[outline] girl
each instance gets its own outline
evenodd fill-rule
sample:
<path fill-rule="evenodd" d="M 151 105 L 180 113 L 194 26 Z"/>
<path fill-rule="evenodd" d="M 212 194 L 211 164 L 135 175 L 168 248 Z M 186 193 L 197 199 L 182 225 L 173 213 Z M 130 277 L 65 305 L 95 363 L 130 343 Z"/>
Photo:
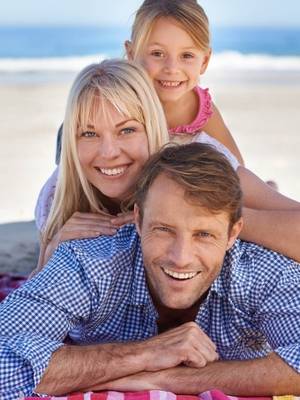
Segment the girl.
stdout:
<path fill-rule="evenodd" d="M 216 107 L 212 102 L 208 89 L 203 89 L 198 85 L 200 75 L 204 74 L 208 65 L 211 54 L 209 24 L 208 19 L 202 7 L 194 0 L 145 0 L 137 12 L 132 28 L 131 41 L 126 41 L 125 45 L 127 56 L 130 60 L 134 60 L 143 65 L 152 81 L 164 109 L 170 135 L 194 135 L 202 131 L 214 138 L 224 145 L 235 155 L 242 166 L 243 159 L 235 142 Z M 206 136 L 205 140 L 210 140 Z"/>

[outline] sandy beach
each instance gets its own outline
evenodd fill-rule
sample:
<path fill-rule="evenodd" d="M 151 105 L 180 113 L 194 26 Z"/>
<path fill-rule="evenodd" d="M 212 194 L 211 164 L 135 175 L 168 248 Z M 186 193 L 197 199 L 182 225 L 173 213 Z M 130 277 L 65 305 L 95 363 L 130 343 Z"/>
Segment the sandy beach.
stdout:
<path fill-rule="evenodd" d="M 38 237 L 33 221 L 35 204 L 40 188 L 55 167 L 54 161 L 56 132 L 63 119 L 66 98 L 72 78 L 61 81 L 41 82 L 0 83 L 0 184 L 1 190 L 0 213 L 0 272 L 22 273 L 27 275 L 36 264 L 38 252 Z M 300 77 L 296 74 L 292 77 L 288 74 L 285 79 L 284 72 L 279 72 L 273 76 L 263 73 L 250 74 L 245 71 L 242 75 L 221 76 L 214 72 L 208 73 L 202 85 L 210 87 L 211 93 L 227 124 L 240 147 L 247 166 L 264 180 L 273 179 L 277 181 L 281 192 L 300 201 L 300 182 L 298 178 L 300 143 Z"/>

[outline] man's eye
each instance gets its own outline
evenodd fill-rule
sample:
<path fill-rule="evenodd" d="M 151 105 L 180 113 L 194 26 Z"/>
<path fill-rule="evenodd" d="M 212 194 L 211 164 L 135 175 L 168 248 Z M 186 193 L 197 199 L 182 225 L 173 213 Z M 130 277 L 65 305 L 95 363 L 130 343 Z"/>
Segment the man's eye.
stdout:
<path fill-rule="evenodd" d="M 89 138 L 90 137 L 95 137 L 96 135 L 96 133 L 92 131 L 86 131 L 82 132 L 80 136 L 83 137 Z"/>
<path fill-rule="evenodd" d="M 136 131 L 136 129 L 132 127 L 126 127 L 128 128 L 123 128 L 121 131 L 122 134 L 127 135 L 132 133 Z"/>
<path fill-rule="evenodd" d="M 163 232 L 170 232 L 170 229 L 168 227 L 162 226 L 157 226 L 159 227 L 154 227 L 155 232 L 156 231 Z"/>
<path fill-rule="evenodd" d="M 197 234 L 199 238 L 210 238 L 212 235 L 210 233 L 206 232 L 200 232 Z"/>

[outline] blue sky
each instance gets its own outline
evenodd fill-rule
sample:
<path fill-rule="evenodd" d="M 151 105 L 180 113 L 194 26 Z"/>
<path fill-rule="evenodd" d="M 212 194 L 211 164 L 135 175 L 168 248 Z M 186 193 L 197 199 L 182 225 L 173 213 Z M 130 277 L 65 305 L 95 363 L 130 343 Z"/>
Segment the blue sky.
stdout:
<path fill-rule="evenodd" d="M 141 0 L 1 0 L 0 5 L 0 25 L 68 25 L 72 24 L 93 25 L 121 25 L 129 25 L 131 21 L 130 14 L 131 16 L 141 3 Z M 199 2 L 205 9 L 210 19 L 212 25 L 217 26 L 227 25 L 242 26 L 295 26 L 300 28 L 300 0 L 203 0 Z"/>

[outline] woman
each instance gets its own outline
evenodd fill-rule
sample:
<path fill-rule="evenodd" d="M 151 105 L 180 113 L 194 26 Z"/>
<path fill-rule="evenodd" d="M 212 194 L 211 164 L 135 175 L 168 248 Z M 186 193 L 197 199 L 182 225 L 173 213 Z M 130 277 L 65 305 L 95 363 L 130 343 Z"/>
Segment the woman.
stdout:
<path fill-rule="evenodd" d="M 93 237 L 103 234 L 107 235 L 114 234 L 119 226 L 132 221 L 132 213 L 122 213 L 141 168 L 148 157 L 168 141 L 168 132 L 163 112 L 158 98 L 146 74 L 141 67 L 124 60 L 107 60 L 99 64 L 89 66 L 80 73 L 73 84 L 69 97 L 64 122 L 62 156 L 53 204 L 48 192 L 48 199 L 52 203 L 50 212 L 42 232 L 39 267 L 43 266 L 59 243 L 64 240 Z M 224 152 L 238 172 L 244 194 L 244 205 L 254 209 L 245 211 L 245 228 L 244 239 L 255 241 L 291 256 L 300 259 L 298 240 L 300 233 L 294 241 L 287 237 L 290 229 L 298 227 L 300 205 L 272 190 L 248 170 L 240 166 L 233 155 L 215 142 L 219 150 Z M 281 228 L 284 238 L 265 235 L 264 218 L 271 218 L 276 223 L 279 218 L 283 218 Z M 293 226 L 289 225 L 286 212 Z"/>
<path fill-rule="evenodd" d="M 65 115 L 61 162 L 55 194 L 47 222 L 41 235 L 41 247 L 39 266 L 43 265 L 60 242 L 68 239 L 93 237 L 103 234 L 113 234 L 117 227 L 132 220 L 131 213 L 119 215 L 131 191 L 131 187 L 136 181 L 138 174 L 148 157 L 164 145 L 168 140 L 168 133 L 163 112 L 156 94 L 145 72 L 137 66 L 127 61 L 107 60 L 99 64 L 88 66 L 77 77 L 70 91 Z"/>

